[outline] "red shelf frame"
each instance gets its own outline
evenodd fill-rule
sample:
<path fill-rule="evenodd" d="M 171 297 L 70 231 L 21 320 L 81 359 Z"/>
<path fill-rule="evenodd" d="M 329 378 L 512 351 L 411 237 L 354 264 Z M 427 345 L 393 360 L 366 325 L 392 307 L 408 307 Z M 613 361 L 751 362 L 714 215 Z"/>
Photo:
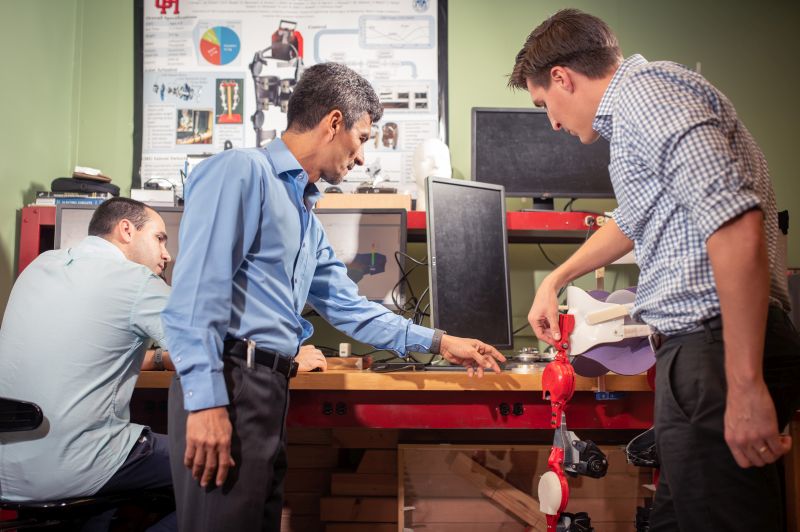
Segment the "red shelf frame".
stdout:
<path fill-rule="evenodd" d="M 581 212 L 507 212 L 507 226 L 510 242 L 581 243 L 589 233 L 597 228 L 596 214 Z M 52 243 L 42 241 L 42 227 L 55 227 L 56 208 L 52 206 L 30 206 L 22 208 L 18 273 L 22 272 L 27 265 L 43 251 L 50 249 Z M 407 217 L 408 239 L 413 242 L 425 242 L 426 211 L 409 211 Z M 592 225 L 586 225 L 590 219 Z"/>
<path fill-rule="evenodd" d="M 56 208 L 51 206 L 29 206 L 22 209 L 21 218 L 19 251 L 18 274 L 22 272 L 41 252 L 52 248 L 52 242 L 42 243 L 42 228 L 48 226 L 55 227 Z"/>

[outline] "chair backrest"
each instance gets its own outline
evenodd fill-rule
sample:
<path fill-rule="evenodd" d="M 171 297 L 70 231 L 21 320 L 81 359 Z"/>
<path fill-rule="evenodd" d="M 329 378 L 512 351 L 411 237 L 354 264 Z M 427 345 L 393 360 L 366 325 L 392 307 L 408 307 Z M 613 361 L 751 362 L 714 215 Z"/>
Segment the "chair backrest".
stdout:
<path fill-rule="evenodd" d="M 43 420 L 43 416 L 41 408 L 34 403 L 19 400 L 0 397 L 0 432 L 9 432 L 28 431 L 37 429 L 41 424 Z"/>

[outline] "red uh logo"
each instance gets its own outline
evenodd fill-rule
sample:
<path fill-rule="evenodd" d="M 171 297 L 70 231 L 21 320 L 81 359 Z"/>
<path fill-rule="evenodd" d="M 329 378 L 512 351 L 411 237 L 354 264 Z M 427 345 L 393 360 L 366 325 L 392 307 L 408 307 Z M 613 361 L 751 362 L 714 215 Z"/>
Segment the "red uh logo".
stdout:
<path fill-rule="evenodd" d="M 179 8 L 179 0 L 155 0 L 155 7 L 161 10 L 161 14 L 165 16 L 167 9 L 173 8 L 173 15 L 180 15 Z"/>

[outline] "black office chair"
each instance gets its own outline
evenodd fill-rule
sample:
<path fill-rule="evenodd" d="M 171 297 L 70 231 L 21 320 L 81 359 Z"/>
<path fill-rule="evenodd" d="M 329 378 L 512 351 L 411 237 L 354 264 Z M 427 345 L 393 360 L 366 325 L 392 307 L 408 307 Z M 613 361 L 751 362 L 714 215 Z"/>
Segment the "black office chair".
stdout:
<path fill-rule="evenodd" d="M 58 527 L 59 530 L 79 529 L 88 519 L 109 510 L 129 504 L 146 505 L 150 507 L 165 508 L 175 504 L 170 489 L 142 490 L 132 493 L 126 492 L 97 496 L 92 496 L 46 501 L 32 501 L 20 502 L 0 500 L 0 510 L 16 511 L 17 517 L 9 521 L 0 521 L 0 531 L 37 529 Z M 11 432 L 32 431 L 40 427 L 43 421 L 43 413 L 39 406 L 30 402 L 0 397 L 0 433 Z"/>

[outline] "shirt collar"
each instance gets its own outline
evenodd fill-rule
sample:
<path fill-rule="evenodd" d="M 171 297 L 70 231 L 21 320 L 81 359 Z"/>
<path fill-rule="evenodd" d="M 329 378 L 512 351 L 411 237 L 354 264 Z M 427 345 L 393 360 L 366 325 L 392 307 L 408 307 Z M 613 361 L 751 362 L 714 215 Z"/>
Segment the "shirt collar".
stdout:
<path fill-rule="evenodd" d="M 308 175 L 286 145 L 281 139 L 275 139 L 265 146 L 277 175 L 283 178 L 296 181 L 299 186 L 303 189 L 303 197 L 312 209 L 321 196 L 321 193 L 315 184 L 308 182 Z"/>
<path fill-rule="evenodd" d="M 269 155 L 271 161 L 276 172 L 279 176 L 283 176 L 295 178 L 301 174 L 305 174 L 305 171 L 284 142 L 279 138 L 272 141 L 266 146 L 266 150 Z"/>
<path fill-rule="evenodd" d="M 634 54 L 622 62 L 612 78 L 602 97 L 593 121 L 593 129 L 601 134 L 605 139 L 611 139 L 613 120 L 613 110 L 616 102 L 619 85 L 622 80 L 626 77 L 631 69 L 646 64 L 647 60 L 641 54 Z"/>
<path fill-rule="evenodd" d="M 102 256 L 118 260 L 125 261 L 129 260 L 118 247 L 104 238 L 97 236 L 87 236 L 74 247 L 68 250 L 71 256 L 91 255 Z"/>

